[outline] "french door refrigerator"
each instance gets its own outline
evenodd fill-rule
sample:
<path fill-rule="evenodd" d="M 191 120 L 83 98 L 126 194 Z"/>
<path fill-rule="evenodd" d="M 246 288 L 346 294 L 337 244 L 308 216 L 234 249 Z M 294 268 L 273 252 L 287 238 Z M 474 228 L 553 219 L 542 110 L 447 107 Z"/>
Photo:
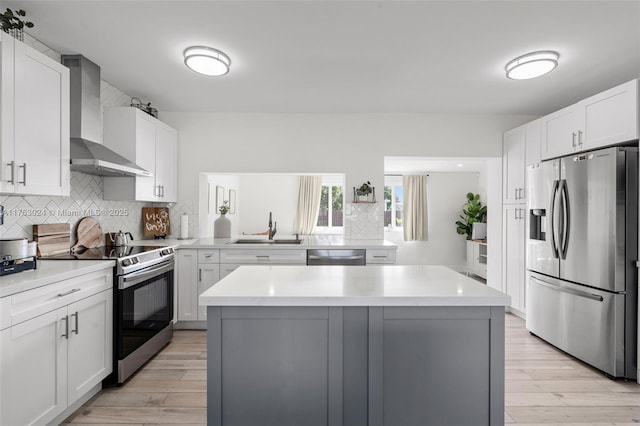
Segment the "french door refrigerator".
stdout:
<path fill-rule="evenodd" d="M 638 284 L 636 263 L 638 247 L 638 150 L 634 147 L 613 147 L 543 162 L 527 168 L 528 200 L 526 262 L 527 267 L 526 326 L 529 331 L 568 353 L 614 377 L 636 378 Z"/>

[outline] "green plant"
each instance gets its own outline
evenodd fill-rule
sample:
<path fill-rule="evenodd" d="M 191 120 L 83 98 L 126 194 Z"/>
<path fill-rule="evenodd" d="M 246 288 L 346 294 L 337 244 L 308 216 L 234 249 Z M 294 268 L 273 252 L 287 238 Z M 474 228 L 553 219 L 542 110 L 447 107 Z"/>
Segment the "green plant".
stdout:
<path fill-rule="evenodd" d="M 227 200 L 225 200 L 219 208 L 218 211 L 219 209 L 220 214 L 224 215 L 228 213 L 229 211 L 229 204 L 228 206 L 229 201 Z"/>
<path fill-rule="evenodd" d="M 456 221 L 457 233 L 461 235 L 466 235 L 467 240 L 471 239 L 473 223 L 480 222 L 480 223 L 485 222 L 487 213 L 487 207 L 482 205 L 479 194 L 474 194 L 470 192 L 466 194 L 467 201 L 462 207 L 462 215 L 460 215 L 461 220 Z"/>
<path fill-rule="evenodd" d="M 5 12 L 0 15 L 0 21 L 2 30 L 8 33 L 9 30 L 16 29 L 20 30 L 25 27 L 30 28 L 34 28 L 34 23 L 27 21 L 23 21 L 20 17 L 26 16 L 26 12 L 21 9 L 13 11 L 11 9 L 7 8 Z"/>
<path fill-rule="evenodd" d="M 366 196 L 372 193 L 373 189 L 371 185 L 370 181 L 365 181 L 360 187 L 356 189 L 356 192 L 358 196 Z"/>

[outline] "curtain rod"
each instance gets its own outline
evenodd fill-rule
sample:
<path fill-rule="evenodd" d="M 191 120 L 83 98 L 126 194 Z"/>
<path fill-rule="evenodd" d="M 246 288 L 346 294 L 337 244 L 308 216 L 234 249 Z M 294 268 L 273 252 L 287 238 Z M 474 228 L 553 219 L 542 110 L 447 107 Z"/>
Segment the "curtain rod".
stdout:
<path fill-rule="evenodd" d="M 399 174 L 385 173 L 384 176 L 395 176 L 400 177 L 404 175 L 400 174 Z M 429 173 L 425 172 L 413 172 L 410 174 L 417 174 L 419 175 L 423 174 L 427 176 L 429 176 Z"/>

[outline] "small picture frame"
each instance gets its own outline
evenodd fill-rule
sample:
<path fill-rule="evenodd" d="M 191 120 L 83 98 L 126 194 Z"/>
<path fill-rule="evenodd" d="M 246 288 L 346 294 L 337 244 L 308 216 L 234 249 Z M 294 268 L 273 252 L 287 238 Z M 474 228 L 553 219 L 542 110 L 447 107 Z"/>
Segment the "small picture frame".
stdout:
<path fill-rule="evenodd" d="M 229 194 L 228 198 L 229 204 L 229 214 L 235 214 L 236 212 L 236 191 L 232 189 L 229 189 Z"/>
<path fill-rule="evenodd" d="M 218 212 L 218 209 L 223 205 L 225 189 L 221 186 L 216 185 L 216 212 Z"/>

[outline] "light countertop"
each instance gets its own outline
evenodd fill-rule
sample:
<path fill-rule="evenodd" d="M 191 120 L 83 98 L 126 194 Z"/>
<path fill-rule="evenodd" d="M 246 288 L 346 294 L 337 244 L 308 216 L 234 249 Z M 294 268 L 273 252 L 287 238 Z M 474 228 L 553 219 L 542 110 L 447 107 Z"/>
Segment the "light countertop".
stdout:
<path fill-rule="evenodd" d="M 408 266 L 395 265 L 343 266 L 262 266 L 242 266 L 207 290 L 199 298 L 199 304 L 211 306 L 508 306 L 511 301 L 509 296 L 443 266 L 418 265 Z"/>
<path fill-rule="evenodd" d="M 110 260 L 42 260 L 38 259 L 37 269 L 21 272 L 0 277 L 0 297 L 6 297 L 21 292 L 78 276 L 114 267 L 114 261 Z"/>
<path fill-rule="evenodd" d="M 238 249 L 249 248 L 253 249 L 257 248 L 276 249 L 328 249 L 332 248 L 341 249 L 397 249 L 397 245 L 385 240 L 365 240 L 347 239 L 338 235 L 325 235 L 301 236 L 302 244 L 276 244 L 272 245 L 260 244 L 231 244 L 231 242 L 240 239 L 262 239 L 267 240 L 266 236 L 242 235 L 231 238 L 227 238 L 223 239 L 205 238 L 194 240 L 177 240 L 179 241 L 186 241 L 179 246 L 183 248 L 206 249 Z M 275 239 L 294 239 L 296 236 L 288 235 L 276 235 Z"/>

